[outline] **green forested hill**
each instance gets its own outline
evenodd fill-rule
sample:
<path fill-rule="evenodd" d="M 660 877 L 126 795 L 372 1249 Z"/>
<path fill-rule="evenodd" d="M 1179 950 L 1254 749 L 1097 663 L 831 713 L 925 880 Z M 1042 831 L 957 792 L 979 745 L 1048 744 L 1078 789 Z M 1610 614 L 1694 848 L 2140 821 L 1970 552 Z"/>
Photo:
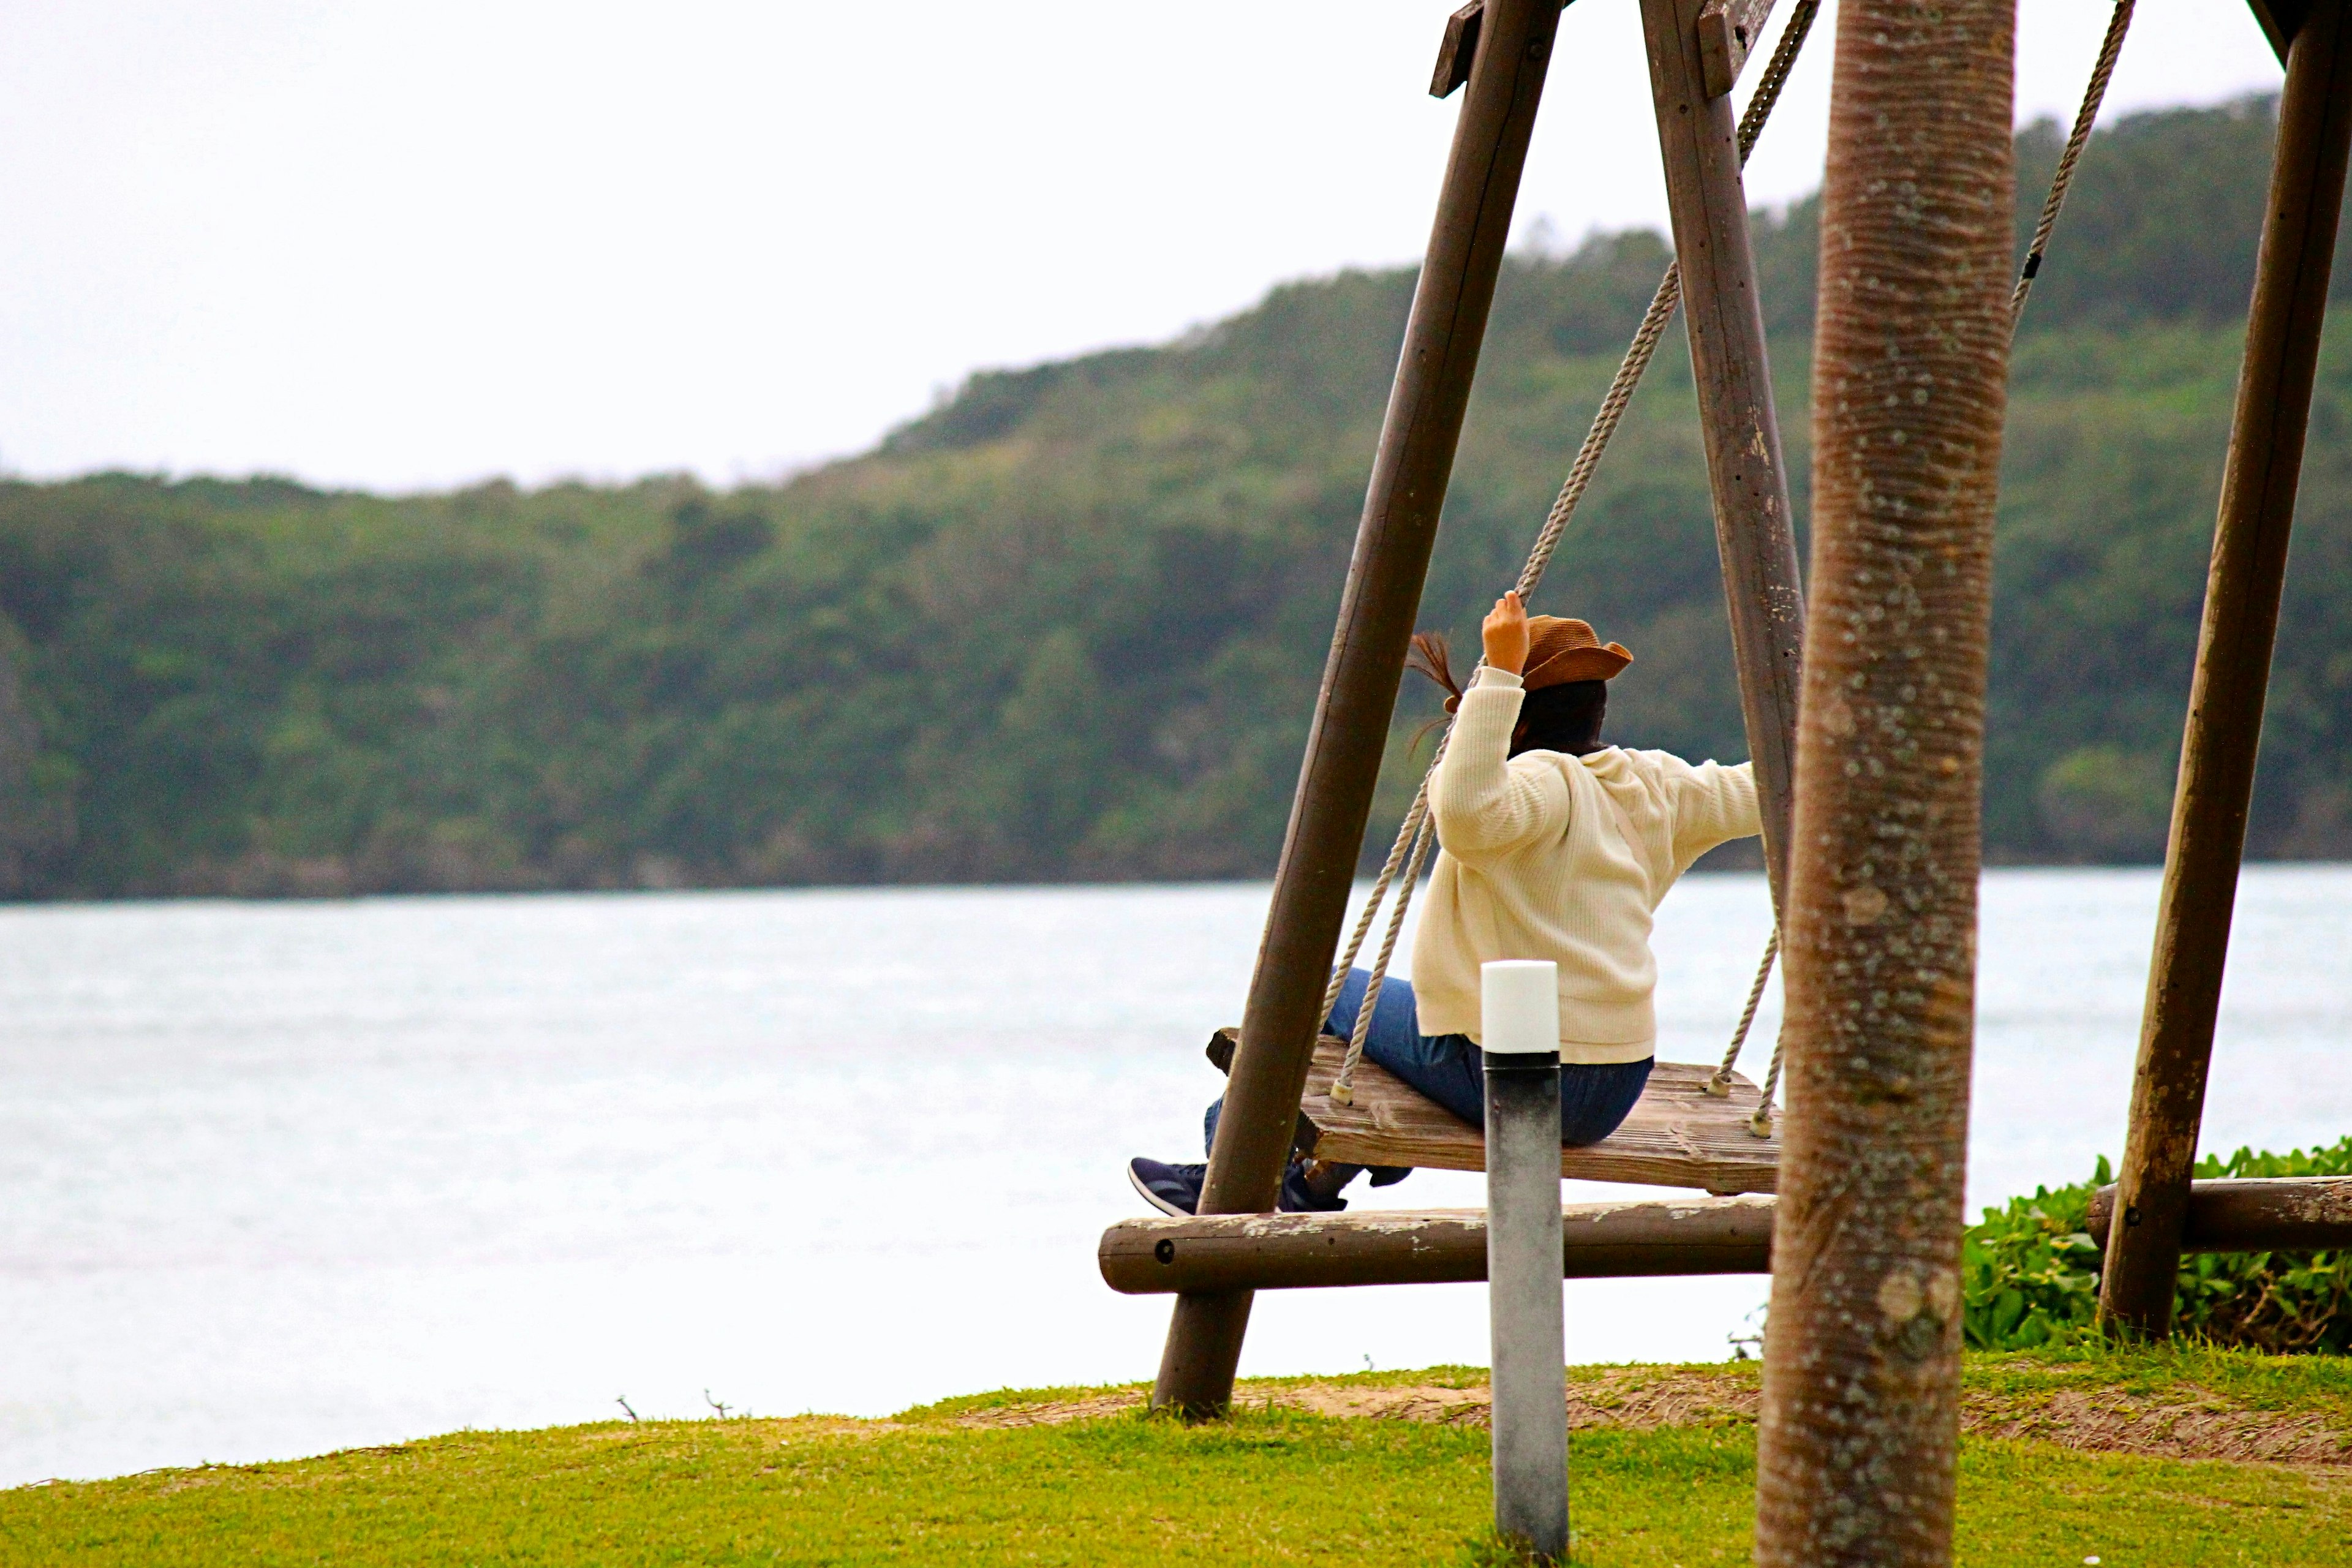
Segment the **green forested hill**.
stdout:
<path fill-rule="evenodd" d="M 12 895 L 1260 875 L 1272 867 L 1412 281 L 1398 269 L 1299 282 L 1179 342 L 982 375 L 869 453 L 777 486 L 714 493 L 685 479 L 388 498 L 247 482 L 103 475 L 62 484 L 0 483 L 0 881 Z M 1996 858 L 2151 858 L 2161 844 L 2266 168 L 2271 104 L 2128 119 L 2095 140 L 2019 345 L 2000 519 L 1987 831 Z M 1612 738 L 1729 757 L 1743 754 L 1687 366 L 1678 337 L 1662 354 L 1546 584 L 1538 607 L 1584 616 L 1637 653 L 1612 706 Z M 1514 573 L 1667 254 L 1657 236 L 1596 237 L 1570 258 L 1516 258 L 1503 284 L 1431 582 L 1424 623 L 1473 637 L 1476 612 Z M 2252 837 L 2261 855 L 2352 856 L 2352 332 L 2338 325 L 2323 357 Z M 1785 428 L 1801 496 L 1815 212 L 1806 203 L 1758 223 Z M 2058 139 L 2046 125 L 2021 137 L 2027 190 L 2047 177 Z M 1391 759 L 1433 704 L 1409 692 Z"/>

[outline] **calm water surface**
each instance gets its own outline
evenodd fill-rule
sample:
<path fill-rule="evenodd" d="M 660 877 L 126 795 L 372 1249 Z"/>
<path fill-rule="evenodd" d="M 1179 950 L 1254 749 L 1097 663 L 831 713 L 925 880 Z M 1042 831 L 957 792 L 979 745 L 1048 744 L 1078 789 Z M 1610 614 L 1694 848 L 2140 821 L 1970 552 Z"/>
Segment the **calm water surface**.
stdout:
<path fill-rule="evenodd" d="M 1212 1026 L 1237 1018 L 1266 890 L 1238 887 L 653 895 L 7 908 L 0 921 L 0 1483 L 294 1455 L 469 1426 L 524 1426 L 639 1414 L 880 1412 L 980 1388 L 1149 1377 L 1167 1303 L 1113 1296 L 1094 1272 L 1093 1242 L 1106 1222 L 1139 1211 L 1120 1170 L 1128 1153 L 1197 1158 L 1200 1110 L 1221 1082 L 1199 1051 Z M 2119 1141 L 2152 920 L 2154 872 L 2001 872 L 1987 879 L 1971 1198 L 1979 1202 L 2080 1175 Z M 2284 868 L 2252 873 L 2242 892 L 2208 1124 L 2210 1146 L 2308 1144 L 2352 1130 L 2352 868 Z M 1485 1306 L 1476 1286 L 1263 1295 L 1244 1370 L 1268 1373 L 1485 1360 Z M 1658 933 L 1664 1055 L 1699 1061 L 1721 1047 L 1767 927 L 1760 879 L 1701 877 L 1668 900 Z M 1764 1299 L 1761 1279 L 1578 1282 L 1570 1288 L 1570 1352 L 1579 1360 L 1716 1357 Z M 1367 1201 L 1385 1207 L 1476 1204 L 1476 1177 L 1426 1172 Z"/>

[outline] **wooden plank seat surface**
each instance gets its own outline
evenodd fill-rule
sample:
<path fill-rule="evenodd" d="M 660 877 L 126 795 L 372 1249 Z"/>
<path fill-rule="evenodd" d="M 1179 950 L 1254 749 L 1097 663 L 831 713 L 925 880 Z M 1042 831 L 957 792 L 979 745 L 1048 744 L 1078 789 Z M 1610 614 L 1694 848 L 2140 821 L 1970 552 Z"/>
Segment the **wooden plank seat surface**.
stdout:
<path fill-rule="evenodd" d="M 1656 1064 L 1640 1101 L 1617 1131 L 1599 1144 L 1561 1150 L 1561 1175 L 1577 1179 L 1703 1189 L 1717 1195 L 1774 1192 L 1777 1184 L 1778 1136 L 1758 1137 L 1748 1124 L 1761 1098 L 1754 1082 L 1735 1072 L 1728 1098 L 1714 1098 L 1704 1091 L 1712 1068 L 1663 1061 Z M 1301 1107 L 1302 1142 L 1311 1124 L 1314 1157 L 1352 1163 L 1484 1171 L 1483 1134 L 1367 1059 L 1357 1067 L 1353 1104 L 1339 1105 L 1328 1097 L 1347 1047 L 1344 1041 L 1327 1035 L 1318 1040 Z M 1212 1058 L 1229 1063 L 1234 1031 L 1221 1030 L 1211 1047 Z"/>

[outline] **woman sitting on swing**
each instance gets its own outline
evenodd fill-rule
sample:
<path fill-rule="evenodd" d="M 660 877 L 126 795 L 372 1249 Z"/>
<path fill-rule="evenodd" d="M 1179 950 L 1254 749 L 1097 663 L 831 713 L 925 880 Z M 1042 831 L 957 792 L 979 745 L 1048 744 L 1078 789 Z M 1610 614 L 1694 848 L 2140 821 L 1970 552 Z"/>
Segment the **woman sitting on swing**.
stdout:
<path fill-rule="evenodd" d="M 1649 943 L 1654 911 L 1669 887 L 1708 848 L 1761 831 L 1751 764 L 1692 763 L 1661 751 L 1631 751 L 1601 743 L 1608 681 L 1633 661 L 1622 646 L 1600 644 L 1585 621 L 1528 615 L 1516 592 L 1499 600 L 1482 626 L 1486 660 L 1465 692 L 1455 682 L 1442 637 L 1417 635 L 1412 664 L 1446 689 L 1455 728 L 1428 795 L 1440 845 L 1414 944 L 1412 984 L 1386 979 L 1365 1042 L 1366 1058 L 1473 1126 L 1483 1122 L 1483 1057 L 1478 1046 L 1482 962 L 1496 959 L 1552 959 L 1560 977 L 1562 1143 L 1594 1144 L 1616 1130 L 1639 1100 L 1654 1062 L 1655 963 Z M 1152 1205 L 1173 1215 L 1194 1213 L 1207 1167 L 1133 1159 L 1129 1180 Z M 1294 1160 L 1281 1186 L 1281 1210 L 1344 1209 L 1339 1193 L 1364 1167 Z M 1371 977 L 1360 968 L 1348 975 L 1324 1032 L 1349 1038 Z M 1375 1186 L 1402 1179 L 1405 1170 L 1374 1168 Z M 1213 1145 L 1222 1099 L 1206 1114 L 1207 1141 Z"/>

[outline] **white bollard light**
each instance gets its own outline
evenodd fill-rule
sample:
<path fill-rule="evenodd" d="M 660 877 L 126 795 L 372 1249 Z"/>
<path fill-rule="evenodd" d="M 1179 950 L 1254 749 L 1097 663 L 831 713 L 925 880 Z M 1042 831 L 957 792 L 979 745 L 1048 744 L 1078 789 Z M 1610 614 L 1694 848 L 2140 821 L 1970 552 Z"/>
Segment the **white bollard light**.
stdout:
<path fill-rule="evenodd" d="M 1544 1561 L 1564 1562 L 1569 1542 L 1560 1196 L 1559 1016 L 1557 966 L 1551 962 L 1496 961 L 1482 966 L 1482 1043 L 1486 1069 L 1486 1146 L 1495 1523 L 1499 1533 L 1518 1539 Z"/>

